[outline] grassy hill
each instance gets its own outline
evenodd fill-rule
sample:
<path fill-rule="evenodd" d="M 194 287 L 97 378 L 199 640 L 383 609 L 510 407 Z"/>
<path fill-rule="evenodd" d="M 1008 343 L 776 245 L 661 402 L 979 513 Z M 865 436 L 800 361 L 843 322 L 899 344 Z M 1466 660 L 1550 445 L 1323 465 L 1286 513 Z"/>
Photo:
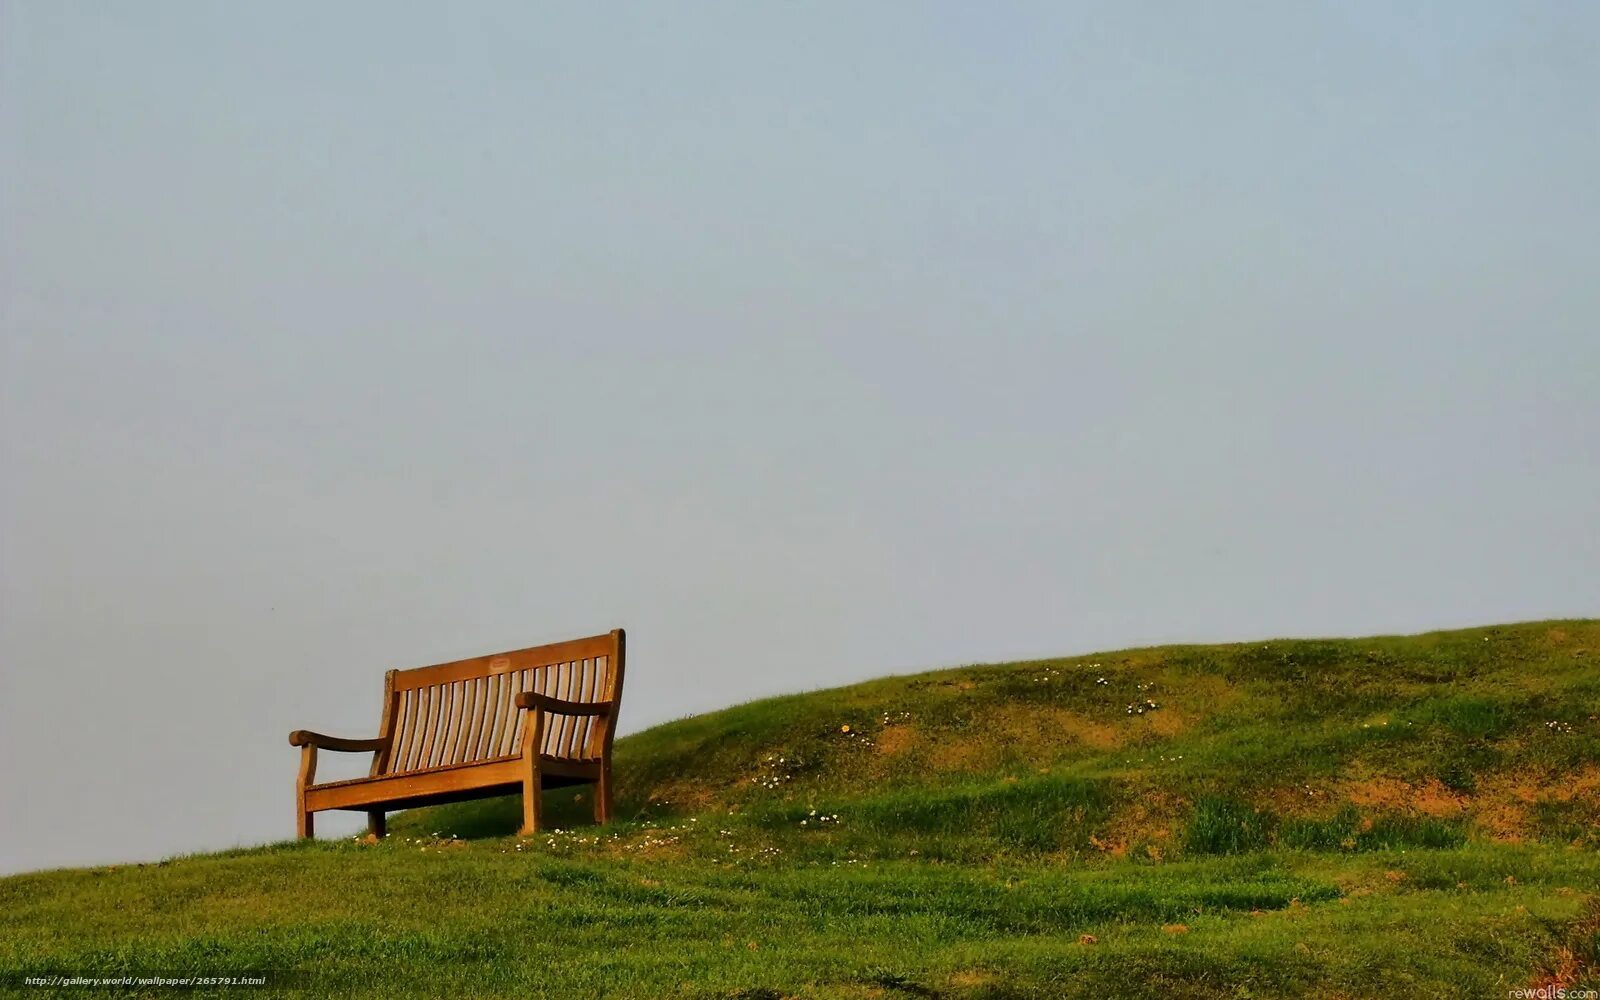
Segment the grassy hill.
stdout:
<path fill-rule="evenodd" d="M 617 742 L 620 824 L 589 827 L 581 793 L 551 793 L 547 806 L 562 829 L 519 841 L 516 801 L 494 800 L 399 815 L 386 842 L 291 843 L 150 864 L 38 873 L 0 879 L 0 968 L 19 974 L 262 970 L 309 995 L 571 997 L 1183 997 L 1487 995 L 1535 985 L 1600 985 L 1600 621 L 1554 621 L 1401 637 L 1166 647 L 948 670 L 753 703 L 653 728 Z"/>

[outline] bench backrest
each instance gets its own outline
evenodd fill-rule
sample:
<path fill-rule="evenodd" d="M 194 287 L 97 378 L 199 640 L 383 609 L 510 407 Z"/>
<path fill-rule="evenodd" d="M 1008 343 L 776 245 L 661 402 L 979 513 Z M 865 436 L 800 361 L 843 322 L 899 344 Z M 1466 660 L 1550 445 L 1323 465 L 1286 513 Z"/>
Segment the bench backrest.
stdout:
<path fill-rule="evenodd" d="M 390 748 L 374 762 L 373 774 L 390 774 L 518 756 L 525 710 L 514 707 L 515 695 L 532 691 L 568 701 L 617 704 L 621 699 L 626 641 L 621 628 L 608 634 L 406 670 L 392 670 L 386 675 L 385 710 L 381 732 L 390 738 Z M 610 753 L 616 711 L 607 719 L 547 714 L 542 752 L 549 756 L 577 760 L 596 760 Z"/>

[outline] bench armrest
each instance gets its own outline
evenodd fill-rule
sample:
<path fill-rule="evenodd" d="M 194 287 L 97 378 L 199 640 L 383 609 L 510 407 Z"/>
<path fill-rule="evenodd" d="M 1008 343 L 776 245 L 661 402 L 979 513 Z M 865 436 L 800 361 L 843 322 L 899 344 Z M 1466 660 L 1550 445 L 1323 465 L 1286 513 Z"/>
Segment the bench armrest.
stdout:
<path fill-rule="evenodd" d="M 548 712 L 572 716 L 608 716 L 612 714 L 614 707 L 611 703 L 592 703 L 568 701 L 536 693 L 529 692 L 518 694 L 515 699 L 516 707 L 526 709 L 537 709 Z"/>
<path fill-rule="evenodd" d="M 305 730 L 295 730 L 289 734 L 289 742 L 291 746 L 308 746 L 335 751 L 361 752 L 382 750 L 388 743 L 384 738 L 362 739 L 353 739 L 339 738 Z"/>

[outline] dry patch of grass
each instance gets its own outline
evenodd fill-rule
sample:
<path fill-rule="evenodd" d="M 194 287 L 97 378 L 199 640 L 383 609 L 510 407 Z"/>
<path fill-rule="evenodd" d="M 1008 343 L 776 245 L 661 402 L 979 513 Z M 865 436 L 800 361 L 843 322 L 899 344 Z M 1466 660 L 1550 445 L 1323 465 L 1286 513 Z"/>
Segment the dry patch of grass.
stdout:
<path fill-rule="evenodd" d="M 893 756 L 901 753 L 916 744 L 918 737 L 917 729 L 913 725 L 903 724 L 886 727 L 877 737 L 877 748 L 879 753 L 886 756 Z"/>
<path fill-rule="evenodd" d="M 1006 749 L 1026 748 L 1042 760 L 1059 759 L 1063 750 L 1075 746 L 1099 750 L 1118 749 L 1127 743 L 1132 726 L 1126 721 L 1107 722 L 1095 719 L 1078 711 L 1052 706 L 1030 706 L 1024 709 L 1014 706 L 999 705 L 983 710 L 975 720 L 974 728 L 986 734 L 986 742 L 993 742 Z"/>
<path fill-rule="evenodd" d="M 1162 860 L 1189 804 L 1180 797 L 1155 789 L 1148 789 L 1138 794 L 1133 801 L 1114 812 L 1100 833 L 1089 838 L 1091 845 L 1115 858 L 1128 856 L 1130 851 L 1154 860 Z"/>
<path fill-rule="evenodd" d="M 712 807 L 718 800 L 717 792 L 705 782 L 698 782 L 689 778 L 681 778 L 654 785 L 648 796 L 649 801 L 675 807 L 681 811 L 702 812 Z"/>
<path fill-rule="evenodd" d="M 1433 818 L 1456 817 L 1464 813 L 1468 804 L 1466 797 L 1453 791 L 1436 779 L 1413 783 L 1391 778 L 1379 777 L 1346 783 L 1335 790 L 1336 795 L 1359 807 L 1397 812 L 1417 812 Z"/>
<path fill-rule="evenodd" d="M 923 755 L 924 761 L 931 771 L 938 774 L 973 773 L 993 767 L 997 756 L 992 747 L 971 740 L 961 739 L 936 739 L 929 740 Z"/>
<path fill-rule="evenodd" d="M 1140 718 L 1147 729 L 1158 736 L 1169 739 L 1177 736 L 1189 729 L 1195 720 L 1194 716 L 1175 710 L 1165 709 L 1161 711 L 1146 714 Z"/>
<path fill-rule="evenodd" d="M 1124 748 L 1134 731 L 1133 720 L 1102 721 L 1075 710 L 1053 706 L 993 705 L 976 710 L 969 725 L 959 730 L 939 729 L 906 725 L 888 727 L 877 736 L 879 754 L 892 757 L 914 750 L 932 774 L 976 774 L 994 771 L 1020 756 L 1044 766 L 1087 751 L 1102 752 Z"/>
<path fill-rule="evenodd" d="M 1471 813 L 1474 823 L 1495 839 L 1511 843 L 1521 842 L 1532 836 L 1537 826 L 1535 818 L 1540 807 L 1547 804 L 1589 806 L 1592 813 L 1600 813 L 1600 766 L 1587 765 L 1575 771 L 1556 775 L 1524 771 L 1493 774 L 1480 780 L 1478 792 L 1471 800 Z"/>

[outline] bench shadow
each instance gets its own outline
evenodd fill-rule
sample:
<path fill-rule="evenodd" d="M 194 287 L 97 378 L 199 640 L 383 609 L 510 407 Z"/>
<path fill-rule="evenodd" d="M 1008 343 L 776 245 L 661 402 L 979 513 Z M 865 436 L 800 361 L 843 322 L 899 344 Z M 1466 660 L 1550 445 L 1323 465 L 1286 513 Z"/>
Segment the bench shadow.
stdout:
<path fill-rule="evenodd" d="M 405 836 L 428 836 L 453 837 L 465 840 L 499 839 L 516 835 L 521 822 L 521 795 L 510 795 L 410 810 L 393 814 L 389 832 Z M 542 829 L 575 829 L 594 825 L 591 786 L 544 791 L 542 805 Z"/>

